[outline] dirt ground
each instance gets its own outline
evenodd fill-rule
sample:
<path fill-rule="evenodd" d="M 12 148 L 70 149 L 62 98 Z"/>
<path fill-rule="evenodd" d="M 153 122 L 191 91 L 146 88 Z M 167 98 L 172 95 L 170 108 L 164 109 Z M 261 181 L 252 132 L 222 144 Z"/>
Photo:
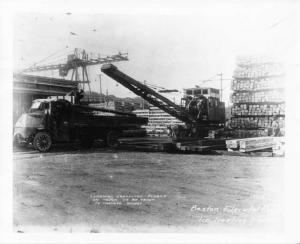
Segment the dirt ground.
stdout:
<path fill-rule="evenodd" d="M 76 148 L 67 150 L 57 150 L 47 153 L 39 153 L 31 150 L 14 152 L 14 224 L 16 232 L 56 231 L 61 232 L 170 232 L 225 231 L 235 231 L 241 229 L 245 231 L 260 230 L 279 231 L 282 227 L 282 211 L 281 198 L 283 186 L 283 158 L 263 157 L 251 157 L 208 155 L 194 155 L 147 152 L 135 152 L 122 150 L 94 149 L 82 151 Z"/>

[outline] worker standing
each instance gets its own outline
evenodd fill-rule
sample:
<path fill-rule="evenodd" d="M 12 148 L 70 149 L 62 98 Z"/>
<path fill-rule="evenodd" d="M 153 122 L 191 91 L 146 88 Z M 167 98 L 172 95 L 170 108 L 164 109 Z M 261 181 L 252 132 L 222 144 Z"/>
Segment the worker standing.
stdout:
<path fill-rule="evenodd" d="M 202 120 L 206 120 L 207 118 L 208 113 L 207 108 L 207 98 L 205 96 L 201 95 L 198 97 L 197 106 L 197 112 L 198 112 L 197 116 L 197 120 L 202 121 Z"/>
<path fill-rule="evenodd" d="M 75 104 L 79 104 L 81 99 L 84 97 L 84 92 L 81 88 L 79 91 L 76 91 L 75 96 Z"/>
<path fill-rule="evenodd" d="M 275 137 L 281 136 L 281 134 L 279 124 L 277 120 L 274 120 L 272 123 L 272 136 L 276 136 Z"/>

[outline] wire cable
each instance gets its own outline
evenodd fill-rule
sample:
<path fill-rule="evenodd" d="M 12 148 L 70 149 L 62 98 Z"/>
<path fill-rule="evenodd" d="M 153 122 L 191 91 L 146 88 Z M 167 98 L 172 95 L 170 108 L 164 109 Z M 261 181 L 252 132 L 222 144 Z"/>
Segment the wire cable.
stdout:
<path fill-rule="evenodd" d="M 36 66 L 36 64 L 40 63 L 57 54 L 62 51 L 63 51 L 68 48 L 70 47 L 67 46 L 65 47 L 64 48 L 57 51 L 53 53 L 45 58 L 44 58 L 41 60 L 36 62 L 32 65 L 28 68 L 31 68 L 33 67 Z"/>
<path fill-rule="evenodd" d="M 72 53 L 72 51 L 69 51 L 65 52 L 57 56 L 53 56 L 52 59 L 46 61 L 52 62 L 57 60 L 66 59 L 67 57 L 66 56 L 70 53 Z M 40 62 L 40 66 L 41 64 L 43 62 Z"/>

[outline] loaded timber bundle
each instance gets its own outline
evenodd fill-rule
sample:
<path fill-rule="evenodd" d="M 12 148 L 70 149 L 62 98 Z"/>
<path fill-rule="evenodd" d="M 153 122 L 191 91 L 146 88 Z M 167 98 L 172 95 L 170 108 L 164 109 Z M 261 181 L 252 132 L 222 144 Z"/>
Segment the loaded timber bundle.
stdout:
<path fill-rule="evenodd" d="M 279 130 L 284 133 L 285 107 L 284 98 L 283 67 L 281 63 L 276 62 L 272 62 L 268 60 L 256 58 L 238 58 L 237 67 L 235 71 L 231 87 L 233 91 L 231 98 L 233 105 L 231 112 L 232 117 L 230 125 L 232 129 L 249 130 L 253 131 L 257 130 L 277 128 Z M 256 133 L 251 133 L 254 135 L 265 134 L 260 132 Z"/>
<path fill-rule="evenodd" d="M 234 92 L 231 97 L 232 104 L 233 103 L 254 103 L 271 102 L 280 103 L 284 101 L 284 97 L 283 90 L 279 90 L 273 89 L 275 90 L 261 91 L 257 91 L 253 92 L 252 90 L 239 92 L 234 91 Z"/>
<path fill-rule="evenodd" d="M 285 122 L 285 121 L 283 117 L 276 117 L 270 116 L 272 117 L 266 116 L 268 117 L 242 117 L 232 118 L 231 121 L 231 127 L 234 128 L 257 129 L 262 128 L 272 128 L 274 125 L 274 123 L 277 123 L 279 127 L 280 128 L 284 128 Z"/>
<path fill-rule="evenodd" d="M 237 138 L 242 138 L 257 137 L 268 136 L 268 130 L 264 129 L 256 129 L 250 130 L 252 129 L 244 130 L 240 130 L 238 129 L 233 131 L 232 137 Z"/>
<path fill-rule="evenodd" d="M 239 78 L 237 79 L 250 78 L 263 78 L 283 75 L 284 71 L 282 63 L 278 62 L 274 62 L 274 61 L 269 59 L 268 61 L 266 57 L 243 57 L 237 59 L 237 66 L 234 72 L 234 77 Z"/>
<path fill-rule="evenodd" d="M 232 107 L 231 114 L 233 116 L 248 116 L 246 115 L 255 116 L 270 116 L 268 115 L 277 116 L 284 115 L 285 113 L 285 106 L 282 102 L 282 104 L 236 104 Z"/>
<path fill-rule="evenodd" d="M 240 79 L 236 77 L 233 81 L 231 86 L 232 90 L 237 91 L 252 91 L 264 89 L 271 89 L 282 88 L 282 77 L 278 76 L 274 76 L 272 77 L 267 77 L 258 79 L 256 78 L 248 78 L 250 79 L 240 78 Z"/>

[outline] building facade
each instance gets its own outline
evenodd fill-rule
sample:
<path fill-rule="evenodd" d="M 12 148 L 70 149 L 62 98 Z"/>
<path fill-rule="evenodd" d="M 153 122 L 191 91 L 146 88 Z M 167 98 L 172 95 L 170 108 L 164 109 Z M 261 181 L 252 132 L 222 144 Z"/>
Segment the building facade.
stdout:
<path fill-rule="evenodd" d="M 74 81 L 67 80 L 40 76 L 24 74 L 15 74 L 13 78 L 13 123 L 15 123 L 22 113 L 26 112 L 30 107 L 33 100 L 38 99 L 46 98 L 52 96 L 64 96 L 73 90 L 77 88 L 78 83 Z"/>

